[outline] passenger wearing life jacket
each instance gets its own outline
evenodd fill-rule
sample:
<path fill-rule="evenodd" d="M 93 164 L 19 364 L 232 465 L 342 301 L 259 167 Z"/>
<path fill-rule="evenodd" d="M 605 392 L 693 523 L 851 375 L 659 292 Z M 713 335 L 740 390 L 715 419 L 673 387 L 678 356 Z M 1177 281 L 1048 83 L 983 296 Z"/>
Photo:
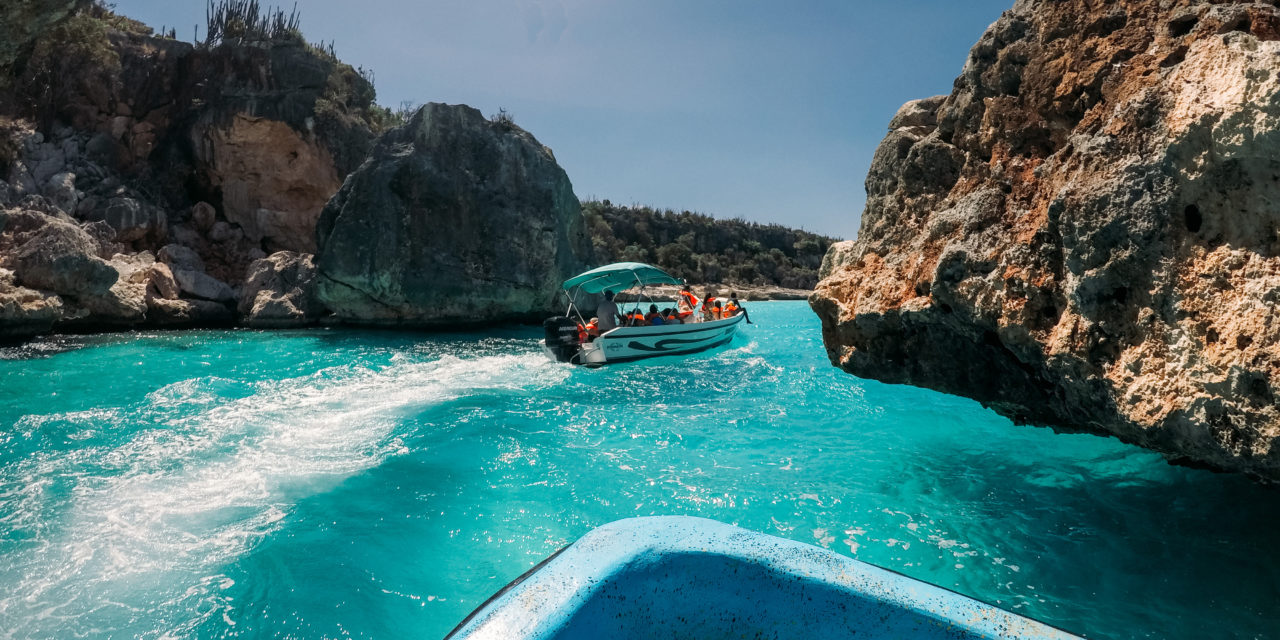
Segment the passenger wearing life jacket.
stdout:
<path fill-rule="evenodd" d="M 722 319 L 727 316 L 724 316 L 722 304 L 718 301 L 716 301 L 713 306 L 712 311 L 712 316 L 714 320 L 718 320 Z"/>
<path fill-rule="evenodd" d="M 698 307 L 699 301 L 697 297 L 693 295 L 688 285 L 684 285 L 681 289 L 679 293 L 678 303 L 683 306 L 687 306 L 690 313 Z"/>
<path fill-rule="evenodd" d="M 648 324 L 643 313 L 637 308 L 628 315 L 628 326 L 645 326 Z"/>
<path fill-rule="evenodd" d="M 696 318 L 693 317 L 694 313 L 694 308 L 689 306 L 688 302 L 682 297 L 677 302 L 676 314 L 678 318 L 680 318 L 682 322 L 695 322 Z"/>
<path fill-rule="evenodd" d="M 683 318 L 677 313 L 676 309 L 670 308 L 665 311 L 664 324 L 683 324 Z"/>
<path fill-rule="evenodd" d="M 651 304 L 649 308 L 649 313 L 644 316 L 646 323 L 652 326 L 656 326 L 664 324 L 663 318 L 655 304 Z"/>
<path fill-rule="evenodd" d="M 704 297 L 702 304 L 702 317 L 703 321 L 712 321 L 717 319 L 714 314 L 714 307 L 717 300 L 714 296 L 708 295 Z"/>
<path fill-rule="evenodd" d="M 731 317 L 738 314 L 739 308 L 736 302 L 736 299 L 732 299 L 723 306 L 722 317 L 725 318 Z"/>
<path fill-rule="evenodd" d="M 580 332 L 580 335 L 585 332 L 585 338 L 581 342 L 587 342 L 591 341 L 600 336 L 599 319 L 594 316 Z"/>

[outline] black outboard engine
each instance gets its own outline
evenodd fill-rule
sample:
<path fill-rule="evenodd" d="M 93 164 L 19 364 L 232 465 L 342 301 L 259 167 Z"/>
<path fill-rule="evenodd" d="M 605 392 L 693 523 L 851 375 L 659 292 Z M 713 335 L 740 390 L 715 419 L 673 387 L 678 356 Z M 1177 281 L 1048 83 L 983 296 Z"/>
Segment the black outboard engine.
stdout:
<path fill-rule="evenodd" d="M 561 316 L 550 318 L 544 321 L 545 344 L 547 348 L 559 362 L 571 362 L 581 349 L 578 336 L 578 323 L 568 317 Z"/>

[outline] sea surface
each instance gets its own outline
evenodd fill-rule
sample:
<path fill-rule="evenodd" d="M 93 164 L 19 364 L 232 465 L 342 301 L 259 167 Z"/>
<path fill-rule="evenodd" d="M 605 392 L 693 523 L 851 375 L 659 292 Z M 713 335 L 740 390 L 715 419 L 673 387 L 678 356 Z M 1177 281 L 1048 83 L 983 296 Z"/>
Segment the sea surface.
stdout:
<path fill-rule="evenodd" d="M 1092 638 L 1280 638 L 1280 492 L 1237 477 L 1169 466 L 1158 455 L 1108 439 L 1014 425 L 970 400 L 858 379 L 830 367 L 820 341 L 818 321 L 803 302 L 750 304 L 753 324 L 735 344 L 719 352 L 590 370 L 549 362 L 538 348 L 539 327 L 514 327 L 470 335 L 345 330 L 160 332 L 53 338 L 0 351 L 0 638 L 141 637 L 441 638 L 494 591 L 595 526 L 634 515 L 699 515 L 817 545 L 919 578 Z"/>

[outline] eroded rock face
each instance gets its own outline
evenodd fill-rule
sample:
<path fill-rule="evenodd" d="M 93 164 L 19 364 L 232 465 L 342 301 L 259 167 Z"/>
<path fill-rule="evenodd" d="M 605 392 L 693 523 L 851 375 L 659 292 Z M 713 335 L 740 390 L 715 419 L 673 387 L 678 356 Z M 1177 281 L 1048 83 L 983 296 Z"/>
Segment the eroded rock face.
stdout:
<path fill-rule="evenodd" d="M 238 309 L 246 325 L 259 327 L 278 327 L 301 326 L 313 323 L 325 312 L 316 297 L 316 269 L 313 255 L 286 251 L 276 253 L 254 262 L 251 266 L 239 300 Z"/>
<path fill-rule="evenodd" d="M 211 127 L 202 131 L 201 143 L 209 163 L 209 184 L 221 191 L 223 210 L 228 221 L 242 228 L 248 241 L 274 249 L 314 251 L 316 221 L 321 210 L 341 184 L 333 158 L 324 146 L 279 121 L 237 114 L 226 128 Z"/>
<path fill-rule="evenodd" d="M 833 362 L 856 375 L 969 396 L 1020 422 L 1105 434 L 1160 451 L 1171 459 L 1280 480 L 1280 184 L 1280 76 L 1280 10 L 1266 3 L 1019 1 L 975 45 L 951 96 L 906 105 L 876 153 L 867 181 L 867 204 L 857 242 L 833 248 L 811 305 L 822 319 L 824 339 Z"/>
<path fill-rule="evenodd" d="M 345 320 L 370 324 L 425 325 L 484 322 L 536 318 L 556 308 L 560 282 L 584 269 L 592 251 L 580 209 L 569 180 L 548 149 L 519 127 L 487 120 L 477 110 L 463 105 L 427 104 L 404 126 L 389 132 L 380 140 L 368 161 L 352 174 L 322 212 L 318 230 L 318 292 L 321 303 Z"/>

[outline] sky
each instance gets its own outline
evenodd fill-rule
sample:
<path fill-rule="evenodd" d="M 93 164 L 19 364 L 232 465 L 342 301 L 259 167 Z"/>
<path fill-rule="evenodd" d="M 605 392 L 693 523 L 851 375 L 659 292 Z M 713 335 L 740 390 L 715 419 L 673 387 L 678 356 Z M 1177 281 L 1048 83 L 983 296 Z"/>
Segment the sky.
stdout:
<path fill-rule="evenodd" d="M 949 93 L 971 47 L 1011 0 L 339 0 L 298 0 L 302 31 L 310 41 L 333 41 L 340 59 L 373 71 L 379 104 L 394 107 L 406 102 L 466 103 L 489 115 L 503 109 L 554 152 L 580 199 L 600 199 L 791 226 L 848 239 L 855 237 L 865 199 L 864 180 L 874 151 L 897 107 L 910 100 Z M 204 37 L 205 0 L 115 0 L 117 11 L 155 27 L 174 26 L 180 39 L 191 40 L 195 26 Z"/>

